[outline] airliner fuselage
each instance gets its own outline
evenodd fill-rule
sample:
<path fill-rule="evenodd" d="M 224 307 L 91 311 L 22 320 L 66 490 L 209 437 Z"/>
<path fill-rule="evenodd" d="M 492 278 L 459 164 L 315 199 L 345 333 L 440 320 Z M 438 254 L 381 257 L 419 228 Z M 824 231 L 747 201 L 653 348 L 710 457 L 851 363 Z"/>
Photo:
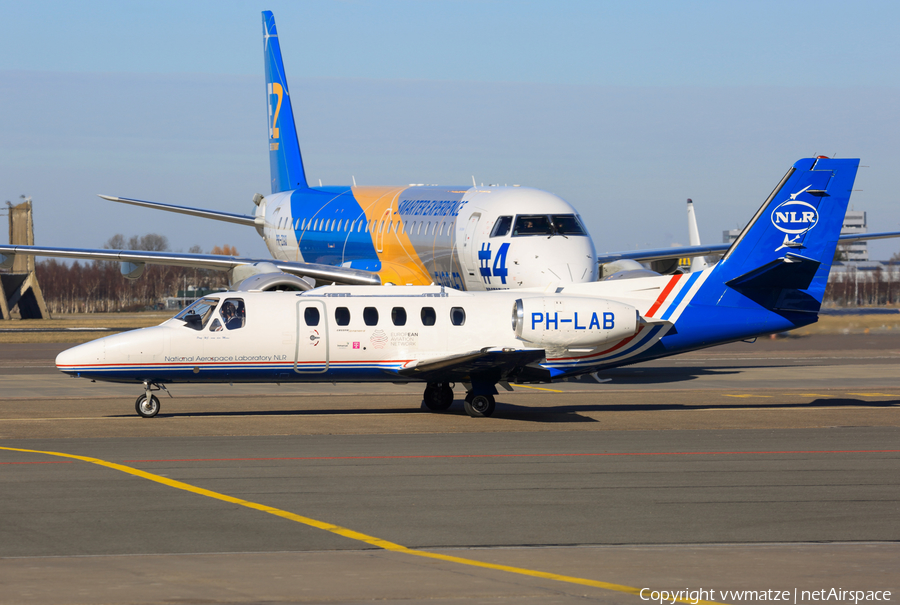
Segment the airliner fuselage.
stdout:
<path fill-rule="evenodd" d="M 464 290 L 500 290 L 597 280 L 597 266 L 594 246 L 573 206 L 546 191 L 522 187 L 458 187 L 410 186 L 406 187 L 330 187 L 310 188 L 271 194 L 261 201 L 256 214 L 265 218 L 262 234 L 273 258 L 284 261 L 335 265 L 379 273 L 383 282 L 404 285 L 438 284 Z"/>

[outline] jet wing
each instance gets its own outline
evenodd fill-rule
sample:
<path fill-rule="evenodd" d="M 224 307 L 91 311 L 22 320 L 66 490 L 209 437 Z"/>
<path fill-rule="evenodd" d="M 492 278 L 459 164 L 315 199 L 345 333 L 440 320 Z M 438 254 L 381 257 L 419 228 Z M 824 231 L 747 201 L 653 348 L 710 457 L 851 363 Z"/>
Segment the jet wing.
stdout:
<path fill-rule="evenodd" d="M 179 213 L 210 219 L 251 226 L 262 225 L 264 220 L 262 217 L 258 217 L 210 210 L 179 206 L 169 204 L 103 195 L 98 196 L 104 199 L 111 201 Z"/>
<path fill-rule="evenodd" d="M 551 376 L 549 371 L 534 365 L 545 359 L 545 351 L 541 349 L 531 349 L 517 350 L 486 348 L 481 350 L 451 356 L 419 361 L 416 365 L 402 369 L 398 373 L 403 376 L 413 377 L 428 381 L 449 381 L 470 382 L 474 379 L 498 381 L 516 380 L 525 382 L 536 381 L 549 381 Z"/>
<path fill-rule="evenodd" d="M 629 259 L 641 262 L 646 262 L 676 258 L 692 257 L 713 254 L 725 253 L 731 245 L 727 243 L 717 244 L 649 249 L 624 252 L 615 252 L 598 255 L 598 263 L 603 264 L 625 259 Z M 838 241 L 843 243 L 900 237 L 900 232 L 882 232 L 878 233 L 849 234 L 839 236 Z"/>
<path fill-rule="evenodd" d="M 87 260 L 94 260 L 179 266 L 224 271 L 229 271 L 239 266 L 260 263 L 267 263 L 286 273 L 303 277 L 310 277 L 323 282 L 353 285 L 381 285 L 381 278 L 376 274 L 368 271 L 322 264 L 261 259 L 243 258 L 218 255 L 122 250 L 59 248 L 31 246 L 0 245 L 0 269 L 11 265 L 12 257 L 18 254 L 26 255 Z"/>

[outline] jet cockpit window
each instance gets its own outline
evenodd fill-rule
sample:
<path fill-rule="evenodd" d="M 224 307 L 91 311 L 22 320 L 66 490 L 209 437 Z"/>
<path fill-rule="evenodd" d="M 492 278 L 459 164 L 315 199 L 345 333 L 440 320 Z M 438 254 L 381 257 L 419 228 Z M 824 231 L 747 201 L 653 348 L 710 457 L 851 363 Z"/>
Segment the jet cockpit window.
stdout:
<path fill-rule="evenodd" d="M 174 318 L 184 321 L 186 326 L 190 328 L 198 331 L 203 329 L 213 315 L 214 309 L 220 300 L 213 298 L 204 298 L 197 301 L 177 314 Z"/>
<path fill-rule="evenodd" d="M 242 328 L 245 324 L 246 317 L 244 303 L 242 299 L 234 298 L 229 298 L 223 304 L 220 310 L 220 314 L 226 330 L 232 330 Z"/>
<path fill-rule="evenodd" d="M 512 216 L 502 216 L 497 219 L 491 232 L 490 237 L 498 237 L 507 235 L 509 233 L 512 223 Z"/>
<path fill-rule="evenodd" d="M 580 221 L 576 215 L 552 215 L 552 223 L 554 228 L 555 234 L 566 235 L 566 236 L 573 235 L 587 235 Z"/>

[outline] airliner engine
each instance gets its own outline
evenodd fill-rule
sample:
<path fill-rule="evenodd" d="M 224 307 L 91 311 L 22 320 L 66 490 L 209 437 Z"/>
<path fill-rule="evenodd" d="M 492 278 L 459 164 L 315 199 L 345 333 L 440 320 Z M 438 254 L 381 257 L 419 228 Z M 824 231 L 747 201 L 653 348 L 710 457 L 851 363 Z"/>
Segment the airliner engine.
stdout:
<path fill-rule="evenodd" d="M 608 300 L 566 296 L 527 298 L 516 300 L 512 314 L 512 325 L 517 338 L 537 346 L 575 348 L 592 348 L 634 335 L 640 327 L 640 317 L 637 309 L 629 305 Z"/>

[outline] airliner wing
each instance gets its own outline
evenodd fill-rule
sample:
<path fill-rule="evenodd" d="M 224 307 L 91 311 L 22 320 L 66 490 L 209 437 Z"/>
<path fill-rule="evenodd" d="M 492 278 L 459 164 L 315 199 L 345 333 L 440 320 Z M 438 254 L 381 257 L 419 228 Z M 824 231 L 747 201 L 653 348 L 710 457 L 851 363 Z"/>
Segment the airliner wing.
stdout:
<path fill-rule="evenodd" d="M 624 259 L 629 259 L 641 262 L 646 262 L 676 258 L 680 258 L 700 256 L 711 254 L 721 254 L 727 251 L 731 244 L 723 243 L 718 244 L 662 248 L 609 253 L 598 255 L 598 262 L 602 264 Z M 843 243 L 900 237 L 900 232 L 882 232 L 880 233 L 867 233 L 842 235 L 837 239 Z"/>
<path fill-rule="evenodd" d="M 381 285 L 380 277 L 374 273 L 357 269 L 312 263 L 282 261 L 271 259 L 242 258 L 218 255 L 123 250 L 61 248 L 28 246 L 0 245 L 0 269 L 11 265 L 12 257 L 18 254 L 25 255 L 86 260 L 95 260 L 166 265 L 208 269 L 222 271 L 228 271 L 242 265 L 249 265 L 259 263 L 267 263 L 286 273 L 303 277 L 310 277 L 323 282 L 353 285 Z"/>
<path fill-rule="evenodd" d="M 250 226 L 262 225 L 263 218 L 259 217 L 202 209 L 173 205 L 169 204 L 103 195 L 98 196 L 104 199 L 111 201 L 178 213 Z"/>
<path fill-rule="evenodd" d="M 481 350 L 451 356 L 419 361 L 416 365 L 399 370 L 400 375 L 426 380 L 467 382 L 473 380 L 473 376 L 482 379 L 489 377 L 497 381 L 506 381 L 514 378 L 528 381 L 549 380 L 550 376 L 548 370 L 530 365 L 538 363 L 545 358 L 545 351 L 541 349 L 510 350 L 486 348 Z"/>

